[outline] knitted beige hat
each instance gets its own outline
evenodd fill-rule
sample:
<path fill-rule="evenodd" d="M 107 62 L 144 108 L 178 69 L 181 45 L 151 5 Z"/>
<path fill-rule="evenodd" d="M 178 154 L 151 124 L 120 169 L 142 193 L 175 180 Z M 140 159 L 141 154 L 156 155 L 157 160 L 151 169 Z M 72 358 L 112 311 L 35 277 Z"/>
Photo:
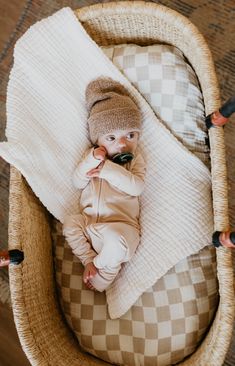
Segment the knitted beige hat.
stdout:
<path fill-rule="evenodd" d="M 90 137 L 93 144 L 96 143 L 99 136 L 109 133 L 115 130 L 122 130 L 126 129 L 141 130 L 141 114 L 137 106 L 130 96 L 125 87 L 118 82 L 110 78 L 101 77 L 89 83 L 86 89 L 86 103 L 89 114 L 88 122 Z"/>

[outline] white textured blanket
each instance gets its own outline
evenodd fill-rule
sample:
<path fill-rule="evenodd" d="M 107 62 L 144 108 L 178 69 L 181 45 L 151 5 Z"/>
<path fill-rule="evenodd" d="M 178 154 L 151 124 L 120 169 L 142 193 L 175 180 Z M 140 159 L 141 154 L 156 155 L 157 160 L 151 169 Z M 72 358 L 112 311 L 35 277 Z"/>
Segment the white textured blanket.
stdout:
<path fill-rule="evenodd" d="M 118 317 L 125 313 L 143 292 L 151 286 L 169 269 L 182 259 L 196 252 L 210 243 L 212 230 L 211 183 L 210 173 L 200 160 L 185 149 L 161 123 L 141 95 L 108 59 L 97 45 L 90 38 L 70 8 L 64 8 L 50 17 L 32 26 L 17 42 L 14 53 L 14 65 L 11 72 L 7 96 L 7 127 L 6 134 L 9 142 L 0 143 L 0 153 L 4 159 L 18 168 L 26 178 L 35 193 L 52 214 L 62 222 L 67 214 L 77 213 L 80 192 L 74 190 L 71 177 L 77 163 L 90 144 L 88 140 L 84 91 L 89 81 L 102 75 L 112 77 L 126 86 L 141 109 L 143 118 L 143 132 L 140 147 L 147 164 L 145 190 L 141 198 L 141 242 L 132 261 L 124 265 L 119 275 L 107 293 L 107 300 L 111 318 Z"/>

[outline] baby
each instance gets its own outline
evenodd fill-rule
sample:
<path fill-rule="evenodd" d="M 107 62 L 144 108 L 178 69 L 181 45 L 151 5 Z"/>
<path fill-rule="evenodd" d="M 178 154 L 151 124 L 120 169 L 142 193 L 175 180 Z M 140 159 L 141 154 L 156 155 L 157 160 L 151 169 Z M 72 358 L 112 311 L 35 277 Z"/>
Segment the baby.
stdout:
<path fill-rule="evenodd" d="M 83 280 L 87 287 L 101 292 L 108 288 L 114 280 L 121 268 L 121 264 L 131 259 L 139 243 L 140 234 L 139 219 L 139 197 L 144 187 L 145 163 L 137 148 L 141 127 L 141 115 L 137 106 L 131 98 L 127 90 L 119 83 L 109 78 L 102 77 L 90 82 L 86 90 L 86 102 L 89 114 L 88 123 L 91 142 L 94 146 L 85 155 L 84 159 L 79 163 L 74 172 L 73 181 L 75 187 L 82 190 L 80 201 L 80 214 L 67 217 L 64 223 L 63 232 L 73 252 L 80 260 L 84 266 Z M 128 152 L 134 155 L 132 160 L 121 165 L 114 162 L 114 155 Z"/>

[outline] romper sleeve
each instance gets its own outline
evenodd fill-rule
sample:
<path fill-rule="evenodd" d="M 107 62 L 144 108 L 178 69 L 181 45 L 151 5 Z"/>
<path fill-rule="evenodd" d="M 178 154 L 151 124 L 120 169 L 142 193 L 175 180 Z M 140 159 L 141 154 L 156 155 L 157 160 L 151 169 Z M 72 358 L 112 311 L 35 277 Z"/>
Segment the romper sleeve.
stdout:
<path fill-rule="evenodd" d="M 146 167 L 143 157 L 139 153 L 131 164 L 129 171 L 124 167 L 113 162 L 109 160 L 106 160 L 101 170 L 99 177 L 104 179 L 117 188 L 122 191 L 132 196 L 139 196 L 142 192 L 144 188 L 144 182 Z"/>
<path fill-rule="evenodd" d="M 85 156 L 78 165 L 75 170 L 72 178 L 73 184 L 76 188 L 80 189 L 84 189 L 90 180 L 90 177 L 89 177 L 85 174 L 92 169 L 97 167 L 101 162 L 101 160 L 96 159 L 93 154 L 94 148 L 91 148 L 85 155 Z"/>

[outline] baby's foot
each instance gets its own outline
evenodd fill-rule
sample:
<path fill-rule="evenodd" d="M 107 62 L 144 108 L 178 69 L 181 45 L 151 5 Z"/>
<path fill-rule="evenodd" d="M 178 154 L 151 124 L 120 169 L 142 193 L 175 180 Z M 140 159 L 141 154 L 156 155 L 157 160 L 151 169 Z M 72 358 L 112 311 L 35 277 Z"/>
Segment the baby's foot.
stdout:
<path fill-rule="evenodd" d="M 83 280 L 87 287 L 92 290 L 96 290 L 95 289 L 90 282 L 90 278 L 91 280 L 98 272 L 98 270 L 93 263 L 94 262 L 89 262 L 85 267 L 83 275 Z"/>

